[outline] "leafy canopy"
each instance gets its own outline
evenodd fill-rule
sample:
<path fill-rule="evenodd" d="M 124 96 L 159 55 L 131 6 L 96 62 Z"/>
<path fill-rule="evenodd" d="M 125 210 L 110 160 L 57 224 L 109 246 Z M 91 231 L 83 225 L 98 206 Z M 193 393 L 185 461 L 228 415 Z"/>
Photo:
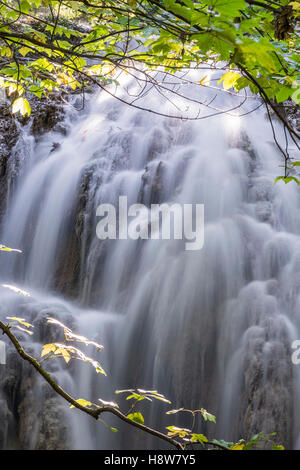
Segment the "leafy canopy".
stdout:
<path fill-rule="evenodd" d="M 12 99 L 12 112 L 30 116 L 30 95 L 47 96 L 56 90 L 77 90 L 92 82 L 105 89 L 107 85 L 116 80 L 116 72 L 122 70 L 134 76 L 142 69 L 145 75 L 161 66 L 166 73 L 194 68 L 203 63 L 230 68 L 221 81 L 225 90 L 233 89 L 239 91 L 249 86 L 254 93 L 260 93 L 264 99 L 276 99 L 278 103 L 292 97 L 298 102 L 299 52 L 299 38 L 297 22 L 300 12 L 300 1 L 278 0 L 274 1 L 262 0 L 206 0 L 202 1 L 182 0 L 103 0 L 54 1 L 50 0 L 5 0 L 0 2 L 0 84 Z"/>

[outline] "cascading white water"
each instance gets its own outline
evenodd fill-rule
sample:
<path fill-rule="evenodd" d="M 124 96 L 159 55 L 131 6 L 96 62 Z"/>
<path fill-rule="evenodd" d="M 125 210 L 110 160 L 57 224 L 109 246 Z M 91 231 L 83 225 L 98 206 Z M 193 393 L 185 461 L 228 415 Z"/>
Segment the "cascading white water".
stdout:
<path fill-rule="evenodd" d="M 205 408 L 217 415 L 217 424 L 204 429 L 208 434 L 225 439 L 237 439 L 260 431 L 276 433 L 289 446 L 300 447 L 299 415 L 300 377 L 298 369 L 291 361 L 291 342 L 300 336 L 300 322 L 297 315 L 300 298 L 300 240 L 299 191 L 294 184 L 274 184 L 274 180 L 281 172 L 282 159 L 273 141 L 271 129 L 262 109 L 240 118 L 222 114 L 200 121 L 182 121 L 153 115 L 128 107 L 102 94 L 94 96 L 84 116 L 75 121 L 67 138 L 46 135 L 26 158 L 6 212 L 0 242 L 23 250 L 24 255 L 1 258 L 1 278 L 14 282 L 30 291 L 32 297 L 25 300 L 1 291 L 0 315 L 18 314 L 39 322 L 49 316 L 56 316 L 80 332 L 100 341 L 106 347 L 99 357 L 108 373 L 108 378 L 99 377 L 85 365 L 62 370 L 52 365 L 55 377 L 75 396 L 93 400 L 112 399 L 114 389 L 126 386 L 158 390 L 172 400 L 172 407 Z M 205 245 L 201 251 L 185 251 L 183 240 L 124 240 L 100 241 L 96 236 L 96 208 L 101 203 L 117 203 L 119 195 L 126 195 L 129 203 L 203 203 L 205 207 Z M 75 412 L 64 410 L 70 436 L 67 448 L 155 448 L 160 445 L 157 440 L 126 431 L 115 434 Z M 145 415 L 149 424 L 160 427 L 176 422 L 163 414 L 168 409 L 154 403 Z M 141 101 L 167 113 L 173 108 L 152 91 Z M 216 92 L 185 85 L 185 93 L 208 101 Z M 28 345 L 40 354 L 39 341 L 48 342 L 40 325 L 38 333 Z M 225 107 L 225 98 L 220 92 L 213 106 Z M 61 139 L 61 147 L 54 152 L 50 151 L 54 139 Z M 37 433 L 27 446 L 36 447 Z M 38 403 L 42 403 L 45 397 L 40 393 Z"/>

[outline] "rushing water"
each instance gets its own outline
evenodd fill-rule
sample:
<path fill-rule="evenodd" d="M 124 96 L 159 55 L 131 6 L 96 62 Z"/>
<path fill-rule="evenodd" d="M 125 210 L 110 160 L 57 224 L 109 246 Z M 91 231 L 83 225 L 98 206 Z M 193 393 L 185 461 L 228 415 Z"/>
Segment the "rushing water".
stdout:
<path fill-rule="evenodd" d="M 291 341 L 300 338 L 300 211 L 299 191 L 295 184 L 273 183 L 281 171 L 282 158 L 274 143 L 269 123 L 262 108 L 241 118 L 220 114 L 205 120 L 187 121 L 170 119 L 127 107 L 102 94 L 93 96 L 81 117 L 67 110 L 67 118 L 72 127 L 67 137 L 50 133 L 35 144 L 27 128 L 11 159 L 8 177 L 12 182 L 0 242 L 24 250 L 22 255 L 1 255 L 1 278 L 31 291 L 31 298 L 22 298 L 1 289 L 0 315 L 12 314 L 29 318 L 36 326 L 35 336 L 26 340 L 30 350 L 40 355 L 40 342 L 48 342 L 43 324 L 48 316 L 59 318 L 77 331 L 101 342 L 105 348 L 97 357 L 107 371 L 108 377 L 96 375 L 88 365 L 64 367 L 49 366 L 57 380 L 77 398 L 112 400 L 114 389 L 128 386 L 159 390 L 172 400 L 172 407 L 204 408 L 217 415 L 217 424 L 204 426 L 203 431 L 215 437 L 234 439 L 251 435 L 258 431 L 275 432 L 289 446 L 300 447 L 299 410 L 300 388 L 299 368 L 291 363 Z M 117 203 L 119 195 L 127 195 L 129 203 L 202 203 L 205 207 L 205 244 L 202 250 L 188 252 L 181 240 L 124 240 L 100 241 L 96 236 L 96 208 L 101 203 Z M 123 429 L 115 419 L 104 418 L 121 429 L 117 434 L 62 404 L 62 420 L 67 423 L 68 435 L 67 448 L 158 448 L 160 444 L 156 439 Z M 168 406 L 158 403 L 144 405 L 147 422 L 162 429 L 167 424 L 189 423 L 164 414 Z M 161 112 L 172 112 L 172 106 L 152 90 L 141 103 L 156 106 Z M 18 414 L 11 408 L 18 407 L 18 395 L 7 407 L 11 427 L 18 426 Z M 186 86 L 186 93 L 208 101 L 215 91 L 196 90 Z M 39 416 L 26 445 L 31 448 L 38 447 Z M 35 395 L 34 402 L 37 408 L 45 402 L 48 390 L 44 386 Z M 221 93 L 214 102 L 214 106 L 224 106 L 225 99 Z M 56 151 L 50 152 L 54 141 L 62 144 Z M 4 447 L 10 445 L 8 428 Z M 282 130 L 276 125 L 280 140 Z M 2 389 L 2 403 L 6 395 Z"/>

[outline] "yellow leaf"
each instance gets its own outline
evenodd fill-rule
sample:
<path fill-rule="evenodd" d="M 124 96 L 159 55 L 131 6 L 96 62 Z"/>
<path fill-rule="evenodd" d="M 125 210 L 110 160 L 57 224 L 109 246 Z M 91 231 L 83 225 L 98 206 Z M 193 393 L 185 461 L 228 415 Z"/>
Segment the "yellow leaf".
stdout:
<path fill-rule="evenodd" d="M 240 76 L 237 72 L 232 72 L 232 71 L 225 73 L 218 82 L 218 86 L 222 81 L 224 90 L 227 90 L 233 87 L 234 87 L 235 84 L 240 77 Z"/>
<path fill-rule="evenodd" d="M 292 6 L 294 10 L 300 10 L 300 2 L 295 1 L 288 4 Z"/>
<path fill-rule="evenodd" d="M 22 251 L 17 249 L 13 249 L 0 244 L 0 251 L 16 252 L 22 253 Z"/>
<path fill-rule="evenodd" d="M 22 116 L 24 116 L 27 114 L 29 117 L 31 113 L 31 108 L 29 103 L 26 98 L 21 97 L 16 99 L 15 99 L 12 104 L 12 113 L 15 114 L 19 111 Z"/>
<path fill-rule="evenodd" d="M 243 450 L 245 446 L 245 444 L 243 443 L 238 443 L 234 445 L 229 449 L 234 450 Z"/>
<path fill-rule="evenodd" d="M 1 47 L 1 56 L 12 57 L 13 55 L 13 54 L 12 50 L 8 47 L 4 46 L 5 47 Z"/>
<path fill-rule="evenodd" d="M 68 351 L 64 348 L 57 348 L 55 352 L 53 353 L 56 355 L 61 355 L 67 364 L 70 361 L 71 357 Z"/>
<path fill-rule="evenodd" d="M 208 75 L 204 76 L 200 81 L 199 83 L 202 87 L 204 84 L 208 84 L 210 83 L 209 76 Z"/>
<path fill-rule="evenodd" d="M 31 335 L 34 333 L 29 330 L 25 328 L 21 327 L 18 325 L 15 324 L 10 327 L 16 328 L 22 331 L 27 333 L 27 334 Z"/>
<path fill-rule="evenodd" d="M 0 287 L 3 287 L 11 290 L 18 294 L 29 297 L 30 295 L 29 293 L 23 290 L 22 290 L 15 286 L 5 284 L 1 284 Z"/>
<path fill-rule="evenodd" d="M 27 55 L 27 53 L 28 53 L 32 50 L 29 48 L 24 46 L 20 48 L 18 52 L 23 56 L 23 57 Z"/>
<path fill-rule="evenodd" d="M 84 399 L 77 399 L 76 402 L 82 406 L 87 407 L 89 407 L 93 405 L 92 403 Z M 73 405 L 71 405 L 70 408 L 75 408 L 75 406 Z"/>
<path fill-rule="evenodd" d="M 57 346 L 56 345 L 52 343 L 53 344 L 47 344 L 42 347 L 41 357 L 42 357 L 50 353 L 51 352 L 55 352 L 57 348 Z"/>
<path fill-rule="evenodd" d="M 17 322 L 27 327 L 28 328 L 33 327 L 33 325 L 27 322 L 26 322 L 24 318 L 14 317 L 6 317 L 6 318 Z"/>
<path fill-rule="evenodd" d="M 17 83 L 5 82 L 3 86 L 6 88 L 8 88 L 8 95 L 10 96 L 17 91 L 18 91 L 18 94 L 21 95 L 24 93 L 24 88 L 22 86 L 15 84 Z"/>

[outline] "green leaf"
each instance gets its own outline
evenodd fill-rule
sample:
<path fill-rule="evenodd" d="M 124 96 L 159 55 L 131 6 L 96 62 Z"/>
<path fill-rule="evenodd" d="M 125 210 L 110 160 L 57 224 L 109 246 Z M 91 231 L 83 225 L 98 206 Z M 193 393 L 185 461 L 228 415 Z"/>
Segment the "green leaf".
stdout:
<path fill-rule="evenodd" d="M 240 15 L 240 11 L 242 11 L 247 8 L 247 3 L 243 0 L 207 0 L 203 3 L 205 3 L 210 6 L 221 14 L 225 15 L 226 16 L 238 16 Z"/>
<path fill-rule="evenodd" d="M 112 427 L 106 423 L 103 419 L 99 418 L 98 417 L 98 422 L 99 420 L 102 424 L 113 432 L 118 432 L 118 429 L 117 429 L 113 427 Z"/>
<path fill-rule="evenodd" d="M 190 434 L 191 432 L 191 430 L 174 426 L 169 426 L 165 428 L 170 432 L 168 432 L 168 436 L 173 437 L 178 436 L 182 438 L 183 438 Z"/>
<path fill-rule="evenodd" d="M 220 445 L 227 448 L 229 450 L 232 445 L 234 445 L 234 443 L 233 442 L 229 442 L 222 440 L 213 439 L 212 442 L 213 443 L 219 445 Z"/>
<path fill-rule="evenodd" d="M 199 442 L 203 445 L 205 442 L 209 442 L 208 441 L 207 437 L 202 434 L 197 434 L 193 433 L 192 435 L 191 433 L 191 442 Z"/>
<path fill-rule="evenodd" d="M 213 415 L 209 413 L 204 409 L 202 408 L 200 411 L 205 421 L 208 421 L 216 423 L 216 417 Z"/>
<path fill-rule="evenodd" d="M 296 182 L 297 185 L 300 185 L 300 181 L 295 177 L 290 176 L 288 177 L 280 176 L 275 179 L 274 184 L 275 184 L 279 181 L 281 180 L 284 181 L 285 184 L 287 184 L 292 181 Z"/>
<path fill-rule="evenodd" d="M 287 100 L 293 93 L 294 90 L 293 89 L 282 85 L 279 90 L 276 94 L 276 99 L 278 103 L 280 103 Z"/>
<path fill-rule="evenodd" d="M 159 393 L 155 390 L 147 390 L 139 389 L 135 390 L 134 389 L 130 389 L 126 390 L 118 390 L 114 393 L 120 394 L 118 393 L 129 393 L 125 400 L 129 400 L 133 399 L 137 401 L 141 401 L 147 399 L 145 400 L 152 401 L 153 398 L 154 399 L 167 403 L 171 403 L 170 401 L 166 399 L 163 395 Z"/>
<path fill-rule="evenodd" d="M 143 415 L 139 412 L 135 412 L 127 415 L 127 418 L 140 424 L 144 424 L 144 419 Z"/>
<path fill-rule="evenodd" d="M 152 401 L 151 399 L 146 396 L 142 395 L 143 394 L 134 393 L 129 395 L 126 398 L 126 400 L 130 400 L 133 399 L 138 401 L 142 401 L 142 400 L 146 399 L 150 401 Z"/>

